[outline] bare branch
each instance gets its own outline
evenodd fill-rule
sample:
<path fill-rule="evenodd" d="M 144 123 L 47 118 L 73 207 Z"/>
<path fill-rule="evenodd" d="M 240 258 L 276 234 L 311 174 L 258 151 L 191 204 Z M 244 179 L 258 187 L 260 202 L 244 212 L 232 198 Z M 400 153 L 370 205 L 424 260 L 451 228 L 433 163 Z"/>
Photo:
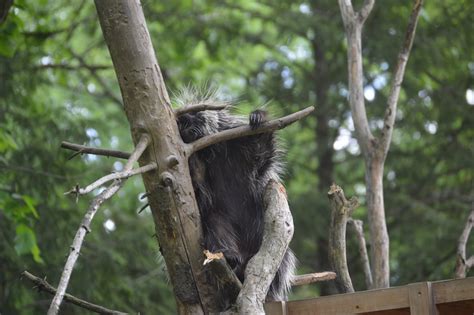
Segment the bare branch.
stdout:
<path fill-rule="evenodd" d="M 354 292 L 354 290 L 348 268 L 346 254 L 346 232 L 347 220 L 358 205 L 357 199 L 353 197 L 349 200 L 347 200 L 341 187 L 334 184 L 330 188 L 328 195 L 331 207 L 331 219 L 329 241 L 329 259 L 333 270 L 337 273 L 336 284 L 340 292 L 343 293 Z"/>
<path fill-rule="evenodd" d="M 100 155 L 110 157 L 115 157 L 124 159 L 128 159 L 130 157 L 130 153 L 117 150 L 107 149 L 96 148 L 63 141 L 61 144 L 61 148 L 69 149 L 70 150 L 78 152 L 72 156 L 70 157 L 72 158 L 79 154 L 89 154 Z"/>
<path fill-rule="evenodd" d="M 332 280 L 336 278 L 336 273 L 332 272 L 321 272 L 319 273 L 315 273 L 300 275 L 294 276 L 291 283 L 292 286 L 298 286 L 305 285 L 317 282 Z"/>
<path fill-rule="evenodd" d="M 466 246 L 469 236 L 474 224 L 474 210 L 472 210 L 468 218 L 464 228 L 458 240 L 457 253 L 456 263 L 455 278 L 465 278 L 468 271 L 474 263 L 474 256 L 472 256 L 466 260 L 467 255 L 466 254 Z"/>
<path fill-rule="evenodd" d="M 73 65 L 65 63 L 61 63 L 59 64 L 45 64 L 37 65 L 32 67 L 32 71 L 33 70 L 56 69 L 61 70 L 75 71 L 84 69 L 92 71 L 110 70 L 114 68 L 110 65 Z"/>
<path fill-rule="evenodd" d="M 217 104 L 219 105 L 213 104 L 201 103 L 199 104 L 194 104 L 179 108 L 175 109 L 174 112 L 176 117 L 188 113 L 194 113 L 207 110 L 222 110 L 227 108 L 231 106 L 227 103 Z"/>
<path fill-rule="evenodd" d="M 289 125 L 307 116 L 314 110 L 313 105 L 302 110 L 281 118 L 269 121 L 254 129 L 247 125 L 242 126 L 235 128 L 226 130 L 203 137 L 188 145 L 188 156 L 195 152 L 217 143 L 230 140 L 237 138 L 268 132 L 284 128 Z"/>
<path fill-rule="evenodd" d="M 360 220 L 355 220 L 349 217 L 348 222 L 352 227 L 355 233 L 359 248 L 359 255 L 362 263 L 365 279 L 367 289 L 371 289 L 373 285 L 372 273 L 371 272 L 370 263 L 367 251 L 366 242 L 363 229 L 363 222 Z"/>
<path fill-rule="evenodd" d="M 363 24 L 369 15 L 373 8 L 375 0 L 364 0 L 364 2 L 361 9 L 357 13 L 359 21 L 359 23 Z"/>
<path fill-rule="evenodd" d="M 108 309 L 102 306 L 91 303 L 78 298 L 66 293 L 64 294 L 64 300 L 80 307 L 91 311 L 99 314 L 122 315 L 129 314 L 122 312 Z M 40 291 L 44 291 L 54 295 L 57 289 L 52 286 L 44 279 L 35 276 L 27 271 L 22 271 L 21 276 L 26 278 L 34 283 L 36 288 Z"/>
<path fill-rule="evenodd" d="M 347 30 L 354 22 L 355 15 L 351 0 L 338 0 L 344 25 Z"/>
<path fill-rule="evenodd" d="M 398 100 L 402 82 L 404 77 L 405 68 L 410 54 L 414 39 L 418 20 L 421 10 L 423 0 L 416 0 L 412 10 L 403 44 L 398 56 L 398 60 L 393 79 L 389 96 L 387 100 L 387 107 L 385 113 L 383 131 L 381 137 L 381 150 L 383 150 L 383 157 L 385 158 L 388 152 L 394 127 L 395 120 Z"/>
<path fill-rule="evenodd" d="M 54 315 L 58 314 L 60 306 L 69 282 L 69 280 L 76 262 L 86 234 L 90 231 L 90 224 L 92 220 L 102 203 L 111 198 L 123 185 L 125 181 L 122 179 L 117 179 L 107 188 L 93 199 L 77 231 L 72 244 L 70 248 L 70 252 L 63 270 L 56 293 L 52 301 L 47 314 L 50 315 Z M 135 163 L 147 147 L 150 141 L 150 137 L 144 133 L 138 142 L 134 151 L 131 155 L 124 167 L 124 171 L 130 171 Z"/>
<path fill-rule="evenodd" d="M 234 311 L 238 314 L 264 314 L 263 304 L 269 288 L 284 256 L 293 235 L 293 221 L 288 204 L 285 190 L 282 184 L 271 180 L 267 185 L 264 197 L 264 201 L 266 205 L 264 217 L 264 230 L 262 243 L 258 252 L 249 261 L 245 271 L 245 280 L 236 302 L 236 307 Z"/>
<path fill-rule="evenodd" d="M 84 195 L 90 192 L 104 184 L 112 180 L 119 179 L 126 179 L 132 176 L 148 172 L 157 168 L 156 163 L 150 163 L 150 164 L 140 167 L 127 171 L 118 172 L 107 175 L 101 178 L 84 188 L 75 187 L 69 191 L 65 193 L 65 195 L 70 194 Z"/>
<path fill-rule="evenodd" d="M 361 40 L 362 24 L 353 12 L 352 5 L 350 0 L 339 0 L 339 4 L 345 27 L 348 46 L 347 50 L 348 60 L 348 76 L 349 98 L 349 102 L 355 127 L 356 134 L 358 142 L 365 157 L 370 156 L 371 152 L 371 145 L 374 139 L 369 126 L 366 112 L 364 96 L 363 79 L 362 46 Z"/>

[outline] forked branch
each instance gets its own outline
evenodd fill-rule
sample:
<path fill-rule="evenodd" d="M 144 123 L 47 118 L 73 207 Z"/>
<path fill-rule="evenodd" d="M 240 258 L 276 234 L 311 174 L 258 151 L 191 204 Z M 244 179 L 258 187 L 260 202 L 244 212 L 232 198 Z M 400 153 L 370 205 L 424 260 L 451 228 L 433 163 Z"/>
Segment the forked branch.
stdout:
<path fill-rule="evenodd" d="M 313 105 L 302 110 L 286 116 L 266 122 L 259 127 L 254 129 L 247 125 L 242 126 L 235 128 L 226 130 L 203 137 L 188 145 L 187 151 L 189 156 L 193 153 L 220 142 L 231 140 L 237 138 L 258 134 L 277 130 L 285 127 L 307 116 L 314 110 Z"/>
<path fill-rule="evenodd" d="M 77 231 L 72 244 L 70 248 L 70 252 L 63 270 L 56 293 L 52 301 L 47 314 L 50 315 L 54 315 L 58 314 L 59 309 L 65 294 L 74 266 L 76 262 L 86 234 L 90 231 L 90 225 L 92 220 L 102 203 L 109 199 L 123 186 L 124 180 L 122 179 L 116 179 L 111 185 L 93 199 Z M 124 167 L 124 172 L 130 171 L 135 163 L 146 149 L 150 140 L 149 136 L 144 134 L 141 137 L 134 151 L 130 156 Z"/>
<path fill-rule="evenodd" d="M 132 176 L 145 173 L 150 171 L 156 169 L 157 167 L 156 163 L 150 163 L 150 164 L 140 167 L 127 171 L 118 172 L 107 175 L 97 180 L 91 184 L 83 188 L 77 186 L 64 194 L 70 194 L 83 195 L 88 193 L 108 182 L 112 180 L 121 179 L 127 179 Z"/>
<path fill-rule="evenodd" d="M 91 303 L 66 293 L 64 296 L 64 300 L 80 307 L 99 314 L 114 315 L 124 315 L 129 314 L 122 312 L 108 309 L 102 306 Z M 26 278 L 35 284 L 35 288 L 36 288 L 40 291 L 44 291 L 49 293 L 53 295 L 56 293 L 56 289 L 52 286 L 44 279 L 35 276 L 27 271 L 22 271 L 21 276 Z"/>

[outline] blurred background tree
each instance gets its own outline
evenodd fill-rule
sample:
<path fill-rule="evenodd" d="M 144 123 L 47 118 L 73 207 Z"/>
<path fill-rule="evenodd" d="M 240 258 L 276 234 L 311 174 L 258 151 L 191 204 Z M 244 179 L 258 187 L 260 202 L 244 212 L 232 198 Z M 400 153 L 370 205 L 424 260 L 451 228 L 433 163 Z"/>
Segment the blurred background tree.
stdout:
<path fill-rule="evenodd" d="M 121 107 L 120 93 L 92 2 L 83 0 L 76 2 L 15 0 L 0 28 L 0 314 L 44 314 L 51 299 L 49 295 L 32 290 L 30 284 L 18 278 L 25 268 L 56 285 L 72 238 L 88 203 L 85 196 L 78 203 L 62 194 L 78 183 L 83 185 L 112 170 L 121 170 L 121 161 L 87 155 L 68 161 L 69 153 L 59 149 L 60 142 L 64 140 L 131 151 L 129 128 Z M 344 33 L 337 2 L 331 1 L 229 1 L 142 1 L 161 68 L 171 93 L 186 85 L 219 87 L 221 96 L 237 100 L 236 113 L 246 114 L 253 108 L 266 105 L 274 117 L 286 114 L 309 105 L 317 105 L 314 115 L 282 131 L 280 135 L 287 152 L 287 174 L 285 179 L 296 228 L 292 247 L 300 260 L 299 273 L 328 270 L 327 241 L 329 214 L 326 192 L 333 181 L 343 186 L 348 195 L 357 195 L 362 205 L 354 216 L 362 219 L 366 216 L 363 160 L 356 140 L 347 100 L 347 70 Z M 454 270 L 456 243 L 473 203 L 474 73 L 472 17 L 474 6 L 470 1 L 450 0 L 436 3 L 429 1 L 424 6 L 402 89 L 392 145 L 385 168 L 385 198 L 390 244 L 391 286 L 420 281 L 452 278 Z M 100 211 L 88 236 L 68 291 L 81 298 L 115 309 L 154 314 L 173 314 L 175 305 L 155 239 L 152 219 L 149 210 L 136 214 L 143 204 L 138 195 L 144 191 L 140 178 L 135 178 Z M 364 33 L 365 95 L 370 124 L 375 134 L 381 126 L 390 76 L 403 35 L 412 3 L 388 0 L 383 9 L 376 5 L 366 24 Z M 364 282 L 355 244 L 349 242 L 348 252 L 349 264 L 356 289 L 364 289 Z M 313 297 L 334 292 L 332 283 L 324 283 L 298 288 L 291 298 Z M 64 314 L 84 314 L 84 310 L 64 304 Z M 474 252 L 473 241 L 467 251 Z"/>

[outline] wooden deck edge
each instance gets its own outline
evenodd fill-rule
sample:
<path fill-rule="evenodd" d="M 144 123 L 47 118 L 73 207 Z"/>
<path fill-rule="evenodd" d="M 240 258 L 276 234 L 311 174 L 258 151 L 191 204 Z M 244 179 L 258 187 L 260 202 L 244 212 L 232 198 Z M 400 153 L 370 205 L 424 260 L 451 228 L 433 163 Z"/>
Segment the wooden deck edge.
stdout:
<path fill-rule="evenodd" d="M 411 284 L 404 286 L 356 292 L 352 293 L 328 296 L 309 299 L 284 302 L 272 302 L 266 304 L 267 314 L 272 315 L 317 314 L 323 314 L 327 315 L 336 314 L 356 314 L 406 308 L 410 308 L 412 313 L 419 314 L 436 314 L 436 304 L 447 303 L 466 300 L 474 300 L 474 277 L 470 277 L 463 279 L 447 280 L 432 282 L 423 282 Z"/>

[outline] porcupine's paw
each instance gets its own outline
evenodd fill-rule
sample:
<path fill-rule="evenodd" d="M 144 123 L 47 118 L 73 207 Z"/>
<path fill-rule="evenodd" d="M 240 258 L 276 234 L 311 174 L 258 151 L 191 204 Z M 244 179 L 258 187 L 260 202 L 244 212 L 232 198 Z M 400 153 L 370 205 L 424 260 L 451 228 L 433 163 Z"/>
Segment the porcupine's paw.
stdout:
<path fill-rule="evenodd" d="M 249 119 L 249 123 L 252 129 L 255 129 L 262 125 L 267 119 L 267 112 L 263 110 L 254 110 L 250 115 Z"/>

